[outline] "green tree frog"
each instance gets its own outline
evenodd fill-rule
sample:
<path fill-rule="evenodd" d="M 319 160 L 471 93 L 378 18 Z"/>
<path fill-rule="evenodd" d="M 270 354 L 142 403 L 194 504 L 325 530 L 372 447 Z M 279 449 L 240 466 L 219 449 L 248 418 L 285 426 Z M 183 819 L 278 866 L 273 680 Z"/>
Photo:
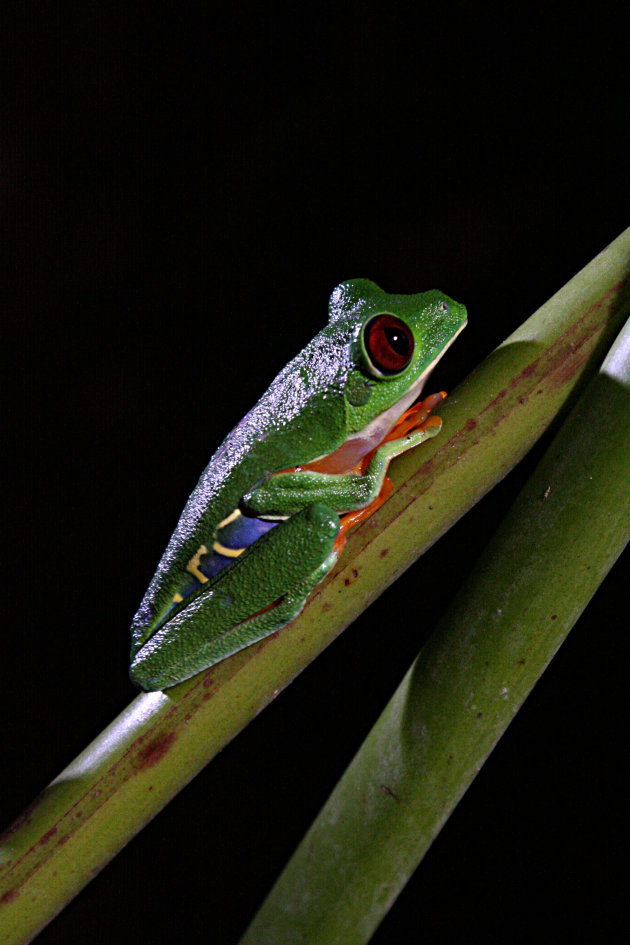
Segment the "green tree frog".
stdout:
<path fill-rule="evenodd" d="M 369 280 L 344 281 L 331 293 L 328 325 L 280 373 L 256 405 L 232 431 L 213 456 L 190 497 L 132 624 L 131 680 L 146 691 L 165 689 L 207 668 L 279 629 L 300 613 L 309 594 L 336 563 L 348 530 L 377 509 L 392 491 L 387 471 L 390 460 L 440 432 L 441 420 L 429 413 L 446 396 L 443 392 L 418 400 L 430 372 L 467 323 L 466 308 L 437 290 L 413 295 L 389 295 Z"/>

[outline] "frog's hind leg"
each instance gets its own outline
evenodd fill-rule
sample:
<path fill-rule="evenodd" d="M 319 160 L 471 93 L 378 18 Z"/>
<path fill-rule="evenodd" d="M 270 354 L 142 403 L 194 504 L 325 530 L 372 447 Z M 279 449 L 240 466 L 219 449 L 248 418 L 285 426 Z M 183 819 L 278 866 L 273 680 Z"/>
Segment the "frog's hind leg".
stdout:
<path fill-rule="evenodd" d="M 165 688 L 192 676 L 275 631 L 293 619 L 301 610 L 309 593 L 334 565 L 339 553 L 335 543 L 339 530 L 339 516 L 323 503 L 313 503 L 269 532 L 244 551 L 232 567 L 223 571 L 203 586 L 203 590 L 148 640 L 135 656 L 130 673 L 131 677 L 141 688 L 151 691 Z"/>
<path fill-rule="evenodd" d="M 275 632 L 293 620 L 302 610 L 310 593 L 332 568 L 338 559 L 338 552 L 336 548 L 311 574 L 276 601 L 268 605 L 255 614 L 234 625 L 223 634 L 207 644 L 204 648 L 204 659 L 209 659 L 211 665 L 254 643 Z"/>

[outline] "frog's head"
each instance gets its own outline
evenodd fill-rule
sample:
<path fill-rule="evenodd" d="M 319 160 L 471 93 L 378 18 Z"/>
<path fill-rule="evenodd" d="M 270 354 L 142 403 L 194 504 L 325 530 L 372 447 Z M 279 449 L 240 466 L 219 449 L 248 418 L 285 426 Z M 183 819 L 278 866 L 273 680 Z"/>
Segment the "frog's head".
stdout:
<path fill-rule="evenodd" d="M 388 432 L 405 410 L 418 398 L 431 371 L 468 322 L 466 308 L 437 290 L 411 295 L 389 295 L 369 280 L 350 280 L 339 285 L 332 294 L 329 307 L 331 323 L 343 323 L 351 332 L 351 366 L 345 382 L 346 419 L 349 436 L 364 434 L 369 424 L 370 438 L 375 440 Z"/>

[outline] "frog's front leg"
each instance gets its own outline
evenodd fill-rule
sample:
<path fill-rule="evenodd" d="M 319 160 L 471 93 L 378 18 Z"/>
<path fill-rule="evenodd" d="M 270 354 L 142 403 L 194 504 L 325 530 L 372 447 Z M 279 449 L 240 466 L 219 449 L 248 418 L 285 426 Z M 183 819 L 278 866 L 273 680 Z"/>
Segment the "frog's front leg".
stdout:
<path fill-rule="evenodd" d="M 243 498 L 243 506 L 249 514 L 272 517 L 293 514 L 311 501 L 322 502 L 339 513 L 353 512 L 371 505 L 385 492 L 384 486 L 388 467 L 392 459 L 439 433 L 442 422 L 436 418 L 430 418 L 421 428 L 400 437 L 383 442 L 373 453 L 364 470 L 338 474 L 331 474 L 298 469 L 273 475 L 260 483 Z"/>
<path fill-rule="evenodd" d="M 339 551 L 335 544 L 339 529 L 339 518 L 335 512 L 320 503 L 311 504 L 261 537 L 238 558 L 234 565 L 209 580 L 197 596 L 153 635 L 136 654 L 130 672 L 131 680 L 148 692 L 163 689 L 192 676 L 272 633 L 297 616 L 311 591 L 335 564 Z"/>

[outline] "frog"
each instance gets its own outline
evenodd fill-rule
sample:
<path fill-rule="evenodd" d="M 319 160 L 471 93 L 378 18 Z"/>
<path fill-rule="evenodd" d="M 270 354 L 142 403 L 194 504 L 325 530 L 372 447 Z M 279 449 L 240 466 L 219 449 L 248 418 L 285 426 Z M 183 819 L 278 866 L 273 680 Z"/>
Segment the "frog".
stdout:
<path fill-rule="evenodd" d="M 389 294 L 369 279 L 349 279 L 338 285 L 330 296 L 327 324 L 276 377 L 262 397 L 220 444 L 191 494 L 131 626 L 131 681 L 147 692 L 164 690 L 192 677 L 284 627 L 299 615 L 310 595 L 340 559 L 349 531 L 373 514 L 389 497 L 394 487 L 387 471 L 391 460 L 439 434 L 443 421 L 431 412 L 446 397 L 444 391 L 420 398 L 430 373 L 467 324 L 467 308 L 436 289 L 409 295 Z"/>

